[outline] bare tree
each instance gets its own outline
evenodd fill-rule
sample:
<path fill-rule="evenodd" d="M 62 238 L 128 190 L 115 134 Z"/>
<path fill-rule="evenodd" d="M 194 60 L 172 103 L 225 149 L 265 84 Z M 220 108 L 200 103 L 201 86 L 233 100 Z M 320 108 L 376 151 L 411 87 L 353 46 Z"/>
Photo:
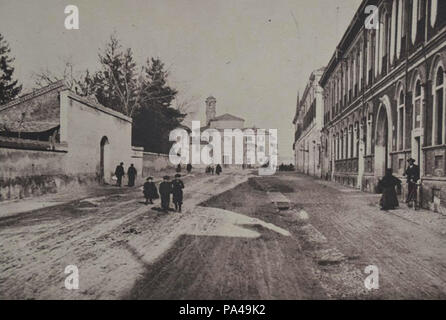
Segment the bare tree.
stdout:
<path fill-rule="evenodd" d="M 79 71 L 75 68 L 71 58 L 62 58 L 62 66 L 59 72 L 55 72 L 48 69 L 48 67 L 40 69 L 40 70 L 32 74 L 36 87 L 40 88 L 54 83 L 63 80 L 68 88 L 73 91 L 81 95 L 84 95 L 81 89 L 85 87 L 83 83 L 85 76 L 89 74 L 87 69 L 85 73 Z"/>

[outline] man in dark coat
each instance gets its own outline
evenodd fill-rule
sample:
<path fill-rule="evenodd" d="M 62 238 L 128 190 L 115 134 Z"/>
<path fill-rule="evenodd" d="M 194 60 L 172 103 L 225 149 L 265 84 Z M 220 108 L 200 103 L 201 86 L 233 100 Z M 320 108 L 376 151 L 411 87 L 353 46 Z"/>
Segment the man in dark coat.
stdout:
<path fill-rule="evenodd" d="M 399 205 L 395 188 L 396 186 L 401 184 L 401 180 L 392 175 L 392 169 L 386 169 L 386 173 L 384 177 L 379 181 L 378 186 L 379 189 L 382 190 L 382 196 L 380 202 L 381 210 L 392 210 L 399 206 Z"/>
<path fill-rule="evenodd" d="M 221 171 L 222 173 L 222 168 L 220 164 L 217 164 L 215 171 L 217 175 L 220 175 Z"/>
<path fill-rule="evenodd" d="M 407 179 L 408 187 L 408 194 L 406 199 L 406 203 L 408 203 L 410 207 L 412 201 L 416 202 L 417 198 L 417 183 L 420 177 L 420 171 L 419 167 L 415 164 L 415 159 L 411 158 L 407 160 L 409 164 L 405 172 L 405 175 Z"/>
<path fill-rule="evenodd" d="M 172 192 L 172 184 L 171 184 L 169 176 L 164 176 L 163 179 L 159 187 L 159 191 L 161 198 L 161 207 L 163 211 L 168 212 L 170 205 L 170 195 Z"/>
<path fill-rule="evenodd" d="M 179 179 L 181 176 L 180 174 L 176 174 L 174 179 L 172 183 L 173 203 L 174 203 L 176 211 L 181 212 L 181 209 L 183 201 L 183 193 L 184 183 Z"/>
<path fill-rule="evenodd" d="M 186 167 L 187 172 L 190 174 L 192 169 L 192 166 L 189 162 Z"/>
<path fill-rule="evenodd" d="M 127 173 L 128 177 L 128 185 L 129 187 L 133 187 L 135 184 L 135 179 L 137 175 L 137 171 L 133 164 L 132 163 L 128 169 Z"/>
<path fill-rule="evenodd" d="M 125 164 L 122 162 L 117 166 L 115 170 L 115 175 L 117 178 L 117 184 L 120 188 L 121 187 L 122 181 L 122 177 L 123 177 L 125 173 L 123 165 Z"/>
<path fill-rule="evenodd" d="M 159 197 L 156 185 L 155 184 L 152 177 L 148 177 L 145 183 L 144 184 L 144 190 L 143 192 L 146 200 L 145 204 L 147 205 L 149 202 L 150 200 L 150 204 L 153 204 L 153 199 L 158 199 Z"/>
<path fill-rule="evenodd" d="M 181 172 L 181 168 L 182 169 L 180 164 L 178 164 L 176 168 L 176 172 L 178 173 Z"/>

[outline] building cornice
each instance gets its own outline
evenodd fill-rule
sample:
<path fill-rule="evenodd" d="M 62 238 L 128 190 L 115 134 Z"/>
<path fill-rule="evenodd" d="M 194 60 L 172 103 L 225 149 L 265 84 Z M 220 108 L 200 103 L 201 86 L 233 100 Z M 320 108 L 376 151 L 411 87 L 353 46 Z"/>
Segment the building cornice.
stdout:
<path fill-rule="evenodd" d="M 67 95 L 67 97 L 79 102 L 92 108 L 113 116 L 128 122 L 132 123 L 132 118 L 112 109 L 106 107 L 98 103 L 95 103 L 91 101 L 84 97 L 78 95 L 74 93 L 68 89 L 66 89 Z"/>
<path fill-rule="evenodd" d="M 379 6 L 384 0 L 363 0 L 350 23 L 348 27 L 336 48 L 336 49 L 325 70 L 325 71 L 320 80 L 320 84 L 324 87 L 327 81 L 337 65 L 341 61 L 345 54 L 348 48 L 351 46 L 353 39 L 355 39 L 359 33 L 363 31 L 364 27 L 365 15 L 365 8 L 370 5 Z"/>

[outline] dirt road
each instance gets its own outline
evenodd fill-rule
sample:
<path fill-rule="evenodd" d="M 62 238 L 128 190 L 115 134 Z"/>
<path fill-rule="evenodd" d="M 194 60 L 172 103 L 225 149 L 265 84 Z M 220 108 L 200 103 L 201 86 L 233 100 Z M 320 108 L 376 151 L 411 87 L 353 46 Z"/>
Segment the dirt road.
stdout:
<path fill-rule="evenodd" d="M 119 298 L 132 288 L 139 275 L 145 271 L 145 265 L 153 262 L 169 248 L 182 234 L 187 233 L 197 223 L 196 219 L 189 219 L 195 205 L 246 180 L 246 174 L 236 175 L 226 173 L 219 177 L 199 175 L 185 178 L 185 200 L 183 213 L 162 213 L 142 204 L 142 194 L 140 190 L 98 197 L 94 195 L 90 198 L 61 205 L 7 217 L 0 218 L 0 299 L 98 299 Z M 79 268 L 80 290 L 65 290 L 64 281 L 67 276 L 64 271 L 67 265 L 74 265 Z"/>
<path fill-rule="evenodd" d="M 270 178 L 259 178 L 290 199 L 295 209 L 278 213 L 254 179 L 207 201 L 206 216 L 215 213 L 227 216 L 237 212 L 246 218 L 237 222 L 237 226 L 255 234 L 227 232 L 223 234 L 184 235 L 156 264 L 147 266 L 144 275 L 137 283 L 127 298 L 140 299 L 385 299 L 446 299 L 446 264 L 445 235 L 438 232 L 441 226 L 446 226 L 444 218 L 435 213 L 418 211 L 427 221 L 436 219 L 435 227 L 430 228 L 428 223 L 417 223 L 407 217 L 407 209 L 388 213 L 381 212 L 376 205 L 377 196 L 291 174 Z M 373 290 L 366 289 L 364 282 L 368 275 L 364 272 L 367 265 L 375 265 L 379 272 L 379 289 Z M 249 217 L 256 218 L 255 222 L 249 222 Z"/>
<path fill-rule="evenodd" d="M 340 298 L 369 299 L 411 298 L 446 299 L 446 284 L 445 219 L 438 214 L 421 211 L 413 212 L 401 210 L 385 213 L 376 207 L 377 196 L 292 174 L 262 178 L 250 176 L 246 173 L 226 173 L 221 176 L 198 176 L 185 178 L 186 189 L 185 212 L 164 214 L 141 204 L 140 191 L 98 197 L 0 219 L 0 298 L 65 299 L 334 299 Z M 77 265 L 80 273 L 80 289 L 69 291 L 64 286 L 66 265 Z M 279 212 L 269 199 L 265 185 L 292 201 L 292 209 Z M 364 267 L 375 264 L 379 271 L 379 290 L 366 290 Z"/>

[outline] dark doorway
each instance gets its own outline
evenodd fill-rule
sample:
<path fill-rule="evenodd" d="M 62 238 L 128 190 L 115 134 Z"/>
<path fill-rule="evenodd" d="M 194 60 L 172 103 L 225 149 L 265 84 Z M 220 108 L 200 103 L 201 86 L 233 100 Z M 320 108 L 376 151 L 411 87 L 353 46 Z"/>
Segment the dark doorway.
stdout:
<path fill-rule="evenodd" d="M 101 138 L 100 145 L 100 172 L 99 177 L 100 183 L 107 183 L 106 174 L 108 167 L 108 147 L 109 143 L 108 138 L 105 136 Z"/>

